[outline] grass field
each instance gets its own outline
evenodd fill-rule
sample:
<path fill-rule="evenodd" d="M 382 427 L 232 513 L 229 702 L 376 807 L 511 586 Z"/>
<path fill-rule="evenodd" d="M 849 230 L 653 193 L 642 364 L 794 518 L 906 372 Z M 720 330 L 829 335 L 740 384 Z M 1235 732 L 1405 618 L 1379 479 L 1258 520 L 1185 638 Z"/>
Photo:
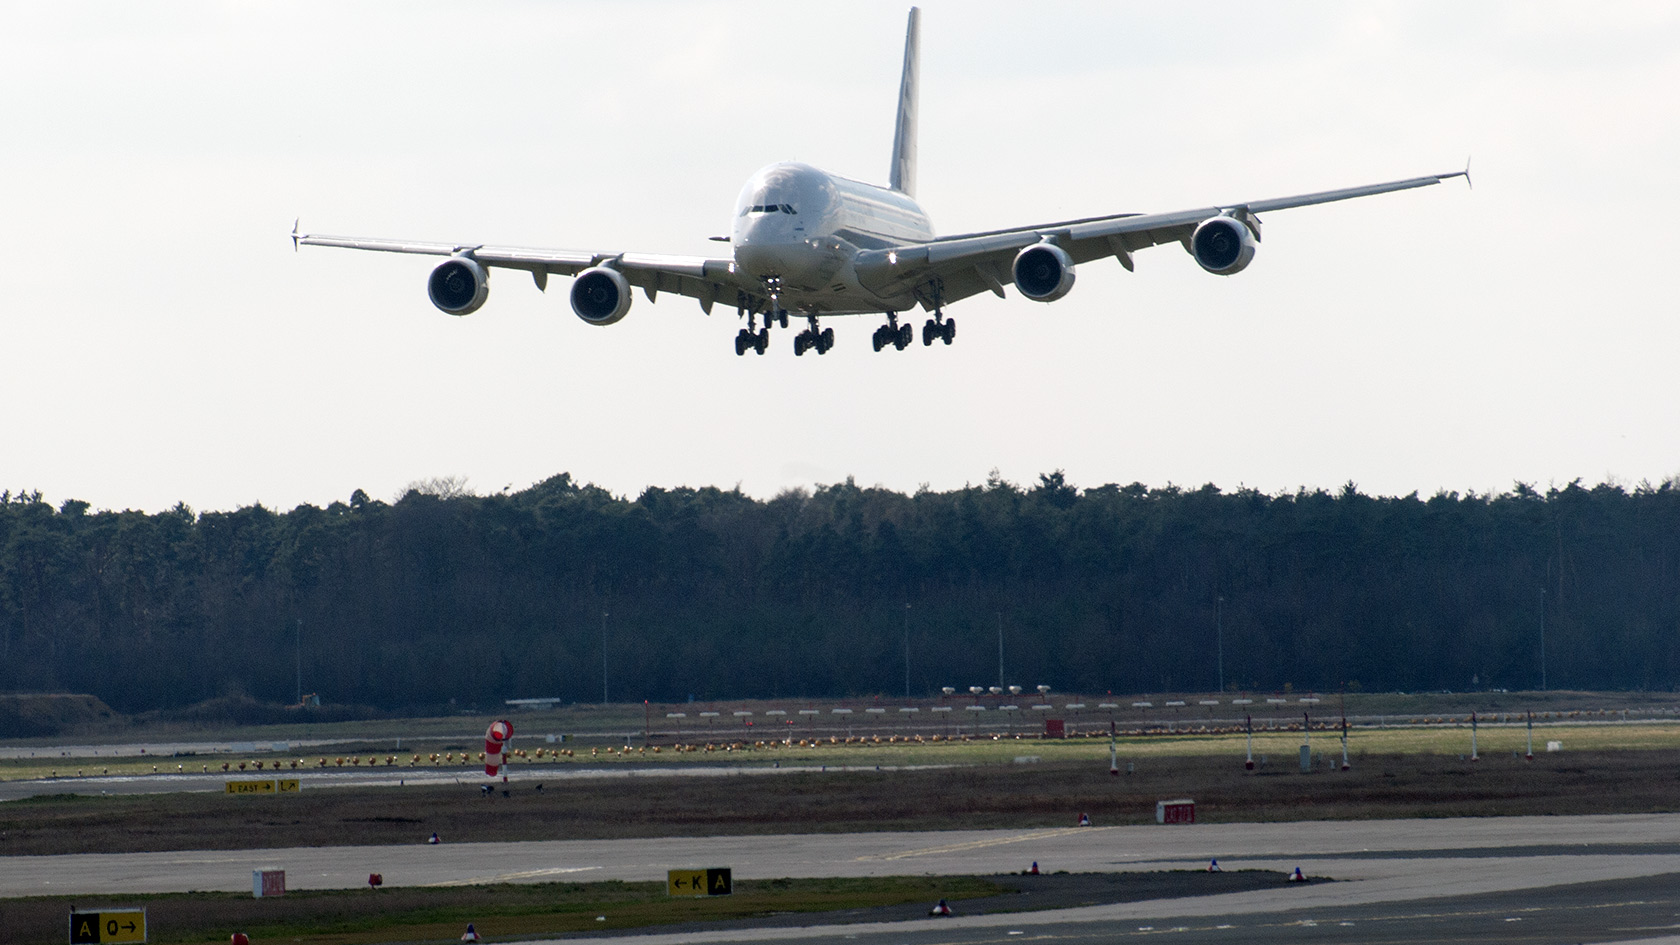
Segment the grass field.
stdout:
<path fill-rule="evenodd" d="M 365 943 L 457 941 L 466 924 L 472 921 L 486 940 L 620 930 L 694 922 L 714 922 L 776 914 L 843 911 L 906 904 L 996 896 L 1010 891 L 993 881 L 971 877 L 892 877 L 875 879 L 829 879 L 740 881 L 733 895 L 698 899 L 669 897 L 662 883 L 537 884 L 287 893 L 284 897 L 257 900 L 246 894 L 196 893 L 144 896 L 152 945 L 198 942 L 227 942 L 231 930 L 245 932 L 255 943 L 279 941 L 309 945 L 361 945 Z M 0 900 L 0 943 L 61 943 L 71 902 L 61 897 Z"/>
<path fill-rule="evenodd" d="M 1046 761 L 1108 761 L 1111 745 L 1106 733 L 1058 740 L 1019 734 L 986 734 L 953 740 L 940 735 L 851 737 L 835 736 L 837 742 L 791 737 L 787 741 L 739 739 L 656 745 L 515 744 L 526 755 L 510 759 L 516 776 L 540 776 L 541 769 L 585 766 L 722 764 L 874 767 L 1005 763 L 1027 755 Z M 215 777 L 307 773 L 312 770 L 427 768 L 458 770 L 465 775 L 481 769 L 478 754 L 483 746 L 460 739 L 429 741 L 408 736 L 400 752 L 392 742 L 352 741 L 313 751 L 223 753 L 183 756 L 28 757 L 0 759 L 0 780 L 60 778 L 71 792 L 78 776 L 196 773 Z M 1537 723 L 1532 730 L 1535 754 L 1545 753 L 1547 742 L 1560 741 L 1565 751 L 1680 750 L 1680 721 L 1603 719 L 1586 721 L 1562 719 Z M 1382 754 L 1470 755 L 1472 730 L 1466 720 L 1349 729 L 1349 753 Z M 1245 755 L 1247 736 L 1226 726 L 1217 732 L 1181 731 L 1119 736 L 1114 742 L 1118 759 Z M 1528 752 L 1528 730 L 1522 723 L 1479 723 L 1476 749 L 1483 756 Z M 1256 758 L 1294 759 L 1303 741 L 1302 732 L 1256 728 L 1253 742 Z M 1340 732 L 1320 729 L 1307 738 L 1316 754 L 1341 757 Z"/>

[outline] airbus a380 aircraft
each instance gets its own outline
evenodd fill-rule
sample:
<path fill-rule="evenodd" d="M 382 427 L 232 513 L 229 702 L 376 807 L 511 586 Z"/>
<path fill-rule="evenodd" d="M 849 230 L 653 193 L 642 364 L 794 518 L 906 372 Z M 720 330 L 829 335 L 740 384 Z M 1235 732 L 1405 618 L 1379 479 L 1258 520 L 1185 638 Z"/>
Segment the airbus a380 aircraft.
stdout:
<path fill-rule="evenodd" d="M 802 163 L 775 163 L 758 171 L 739 192 L 729 238 L 730 258 L 541 249 L 382 240 L 291 233 L 296 244 L 450 257 L 434 269 L 427 284 L 433 305 L 450 315 L 467 315 L 485 304 L 490 268 L 525 270 L 544 291 L 550 274 L 574 276 L 570 297 L 574 313 L 591 325 L 612 325 L 627 315 L 635 286 L 652 302 L 661 291 L 695 298 L 708 315 L 715 304 L 734 305 L 747 324 L 736 333 L 735 354 L 767 352 L 772 324 L 786 329 L 791 315 L 808 323 L 794 338 L 794 354 L 825 353 L 834 345 L 833 328 L 819 327 L 819 319 L 833 315 L 885 314 L 872 339 L 876 352 L 889 345 L 901 350 L 914 341 L 914 326 L 898 317 L 919 307 L 932 315 L 922 324 L 922 344 L 954 341 L 956 322 L 944 314 L 944 305 L 988 290 L 1003 298 L 1008 284 L 1033 301 L 1050 302 L 1064 297 L 1074 285 L 1075 265 L 1112 256 L 1132 271 L 1132 253 L 1157 244 L 1179 242 L 1207 272 L 1230 276 L 1250 265 L 1261 237 L 1260 213 L 1428 186 L 1459 175 L 1468 178 L 1468 170 L 1303 195 L 1164 213 L 1103 215 L 1041 225 L 937 237 L 927 215 L 915 201 L 919 10 L 910 9 L 889 182 L 884 188 L 840 177 Z"/>

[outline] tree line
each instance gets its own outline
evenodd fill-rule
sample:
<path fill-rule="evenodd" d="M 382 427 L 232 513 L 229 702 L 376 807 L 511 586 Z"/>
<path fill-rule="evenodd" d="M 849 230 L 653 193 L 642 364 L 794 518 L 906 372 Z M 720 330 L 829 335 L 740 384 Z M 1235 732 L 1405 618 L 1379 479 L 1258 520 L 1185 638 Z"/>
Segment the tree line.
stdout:
<path fill-rule="evenodd" d="M 0 494 L 0 690 L 87 692 L 128 713 L 235 695 L 289 704 L 301 688 L 331 703 L 395 708 L 494 707 L 506 698 L 557 696 L 569 702 L 654 700 L 903 696 L 925 697 L 945 686 L 1015 684 L 1094 694 L 1229 690 L 1468 690 L 1550 688 L 1674 689 L 1680 673 L 1680 484 L 1512 489 L 1508 494 L 1369 497 L 1354 487 L 1281 493 L 1113 484 L 1079 490 L 1054 471 L 1027 488 L 997 477 L 959 490 L 904 493 L 846 482 L 759 499 L 719 488 L 651 488 L 632 499 L 559 475 L 520 491 L 477 496 L 446 480 L 381 503 L 359 490 L 346 501 L 279 512 L 258 505 L 225 512 L 96 511 L 77 499 L 53 507 L 37 493 Z"/>

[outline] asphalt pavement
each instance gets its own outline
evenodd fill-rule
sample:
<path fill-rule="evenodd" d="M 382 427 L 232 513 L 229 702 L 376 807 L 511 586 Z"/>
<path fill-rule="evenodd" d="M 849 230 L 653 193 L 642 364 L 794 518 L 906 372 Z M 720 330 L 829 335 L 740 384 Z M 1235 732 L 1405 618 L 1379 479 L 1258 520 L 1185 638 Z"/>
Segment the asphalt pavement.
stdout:
<path fill-rule="evenodd" d="M 731 867 L 738 878 L 989 874 L 1027 869 L 1076 872 L 1205 870 L 1216 857 L 1224 870 L 1261 869 L 1288 873 L 1299 867 L 1316 881 L 1297 886 L 1019 914 L 791 928 L 717 930 L 618 937 L 642 945 L 684 942 L 788 942 L 984 943 L 1031 939 L 1075 943 L 1167 936 L 1174 945 L 1309 942 L 1461 942 L 1558 943 L 1680 938 L 1680 814 L 1155 826 L 505 843 L 415 843 L 410 845 L 0 858 L 0 897 L 55 893 L 119 898 L 172 890 L 248 890 L 253 868 L 283 868 L 290 889 L 358 887 L 378 871 L 387 886 L 578 880 L 662 880 L 668 868 Z"/>

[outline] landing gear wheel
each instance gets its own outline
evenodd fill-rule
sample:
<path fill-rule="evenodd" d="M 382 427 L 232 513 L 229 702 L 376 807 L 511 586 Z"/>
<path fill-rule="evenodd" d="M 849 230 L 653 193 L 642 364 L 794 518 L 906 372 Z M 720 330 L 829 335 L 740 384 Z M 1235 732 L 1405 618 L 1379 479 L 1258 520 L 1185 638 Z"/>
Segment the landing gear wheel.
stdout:
<path fill-rule="evenodd" d="M 750 342 L 748 333 L 744 328 L 737 333 L 735 340 L 735 353 L 739 356 L 744 355 L 746 349 Z"/>
<path fill-rule="evenodd" d="M 796 356 L 803 356 L 807 347 L 807 333 L 802 331 L 794 339 L 794 352 Z"/>
<path fill-rule="evenodd" d="M 922 341 L 925 346 L 931 346 L 936 335 L 940 334 L 941 330 L 940 326 L 932 319 L 928 319 L 924 324 L 922 332 Z"/>
<path fill-rule="evenodd" d="M 769 342 L 769 329 L 765 328 L 760 331 L 752 340 L 751 344 L 757 354 L 761 356 L 765 354 L 768 348 Z"/>
<path fill-rule="evenodd" d="M 907 346 L 914 337 L 912 326 L 908 324 L 900 325 L 896 313 L 888 311 L 887 316 L 888 322 L 877 327 L 872 338 L 874 349 L 878 352 L 890 345 L 899 350 Z"/>
<path fill-rule="evenodd" d="M 956 332 L 956 324 L 954 319 L 947 319 L 944 323 L 941 333 L 944 344 L 949 345 L 953 342 Z"/>
<path fill-rule="evenodd" d="M 824 354 L 833 348 L 834 342 L 834 334 L 832 328 L 824 328 L 819 336 L 819 353 Z"/>
<path fill-rule="evenodd" d="M 777 319 L 780 327 L 784 329 L 788 327 L 788 313 L 785 309 L 778 312 Z"/>

